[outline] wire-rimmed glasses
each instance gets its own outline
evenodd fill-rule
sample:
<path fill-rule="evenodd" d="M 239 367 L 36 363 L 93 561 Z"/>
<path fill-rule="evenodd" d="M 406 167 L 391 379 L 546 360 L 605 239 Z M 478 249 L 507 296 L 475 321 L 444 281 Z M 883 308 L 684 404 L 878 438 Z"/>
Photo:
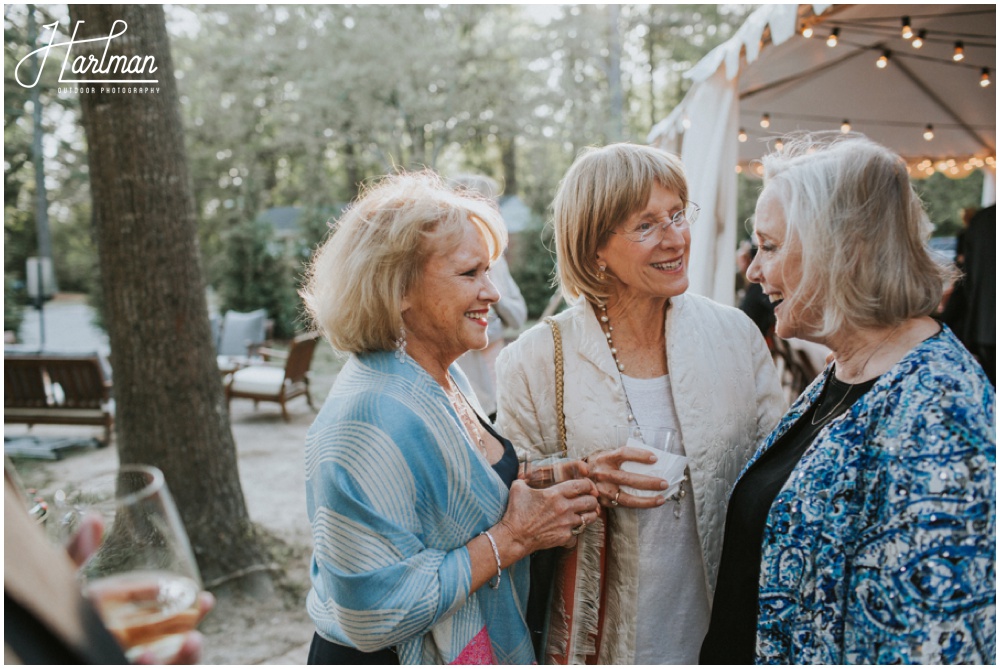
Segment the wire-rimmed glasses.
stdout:
<path fill-rule="evenodd" d="M 690 228 L 696 221 L 700 212 L 700 207 L 693 203 L 689 203 L 686 207 L 670 216 L 658 221 L 642 220 L 632 230 L 617 232 L 629 241 L 637 243 L 658 242 L 662 240 L 666 230 L 673 226 L 682 231 Z"/>

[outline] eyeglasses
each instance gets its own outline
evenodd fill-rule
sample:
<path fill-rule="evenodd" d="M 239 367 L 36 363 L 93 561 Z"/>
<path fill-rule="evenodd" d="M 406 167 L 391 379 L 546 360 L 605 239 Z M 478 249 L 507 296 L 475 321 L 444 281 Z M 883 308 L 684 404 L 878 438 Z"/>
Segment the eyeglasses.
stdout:
<path fill-rule="evenodd" d="M 633 230 L 616 233 L 622 235 L 627 240 L 635 243 L 660 242 L 667 229 L 674 225 L 680 231 L 686 230 L 695 223 L 700 212 L 700 206 L 690 202 L 685 208 L 675 213 L 667 219 L 656 222 L 648 221 L 640 221 Z M 654 235 L 654 231 L 659 233 Z"/>

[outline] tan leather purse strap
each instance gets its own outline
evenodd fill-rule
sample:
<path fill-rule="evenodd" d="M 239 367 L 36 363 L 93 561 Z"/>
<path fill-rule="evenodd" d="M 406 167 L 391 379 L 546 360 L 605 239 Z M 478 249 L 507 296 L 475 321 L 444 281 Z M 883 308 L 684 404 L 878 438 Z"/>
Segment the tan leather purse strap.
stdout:
<path fill-rule="evenodd" d="M 562 340 L 560 329 L 554 318 L 548 317 L 544 319 L 552 331 L 555 354 L 556 413 L 560 453 L 564 458 L 567 454 L 567 438 L 564 409 L 564 374 Z"/>

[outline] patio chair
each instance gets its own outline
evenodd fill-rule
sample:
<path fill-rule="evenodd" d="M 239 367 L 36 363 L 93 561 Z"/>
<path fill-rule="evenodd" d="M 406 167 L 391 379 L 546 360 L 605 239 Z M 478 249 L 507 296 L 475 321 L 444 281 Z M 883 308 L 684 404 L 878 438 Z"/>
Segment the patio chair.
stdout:
<path fill-rule="evenodd" d="M 230 310 L 226 312 L 223 318 L 219 335 L 217 355 L 221 357 L 249 357 L 253 349 L 264 345 L 267 340 L 267 313 L 265 309 L 260 309 L 244 313 Z"/>
<path fill-rule="evenodd" d="M 293 341 L 287 353 L 267 348 L 258 349 L 259 354 L 268 358 L 284 359 L 283 367 L 264 364 L 253 365 L 233 372 L 226 386 L 226 398 L 228 403 L 234 398 L 245 398 L 254 400 L 255 408 L 260 401 L 280 403 L 283 419 L 287 422 L 289 418 L 286 408 L 286 401 L 304 395 L 310 408 L 315 411 L 309 391 L 309 379 L 308 375 L 316 345 L 319 339 L 318 331 L 298 335 Z"/>

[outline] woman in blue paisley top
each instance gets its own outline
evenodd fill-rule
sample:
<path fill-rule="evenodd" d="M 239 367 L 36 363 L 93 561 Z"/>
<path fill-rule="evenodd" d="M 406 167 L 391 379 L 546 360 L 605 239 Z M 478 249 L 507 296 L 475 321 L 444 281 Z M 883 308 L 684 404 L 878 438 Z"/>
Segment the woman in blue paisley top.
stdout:
<path fill-rule="evenodd" d="M 995 393 L 984 372 L 948 328 L 929 318 L 940 298 L 943 271 L 929 257 L 924 242 L 931 227 L 898 156 L 862 136 L 832 138 L 804 136 L 787 140 L 782 150 L 763 158 L 765 186 L 756 208 L 755 236 L 760 249 L 747 274 L 776 303 L 776 334 L 823 343 L 833 351 L 833 361 L 794 404 L 744 470 L 731 496 L 711 624 L 700 654 L 702 663 L 878 663 L 991 663 L 995 661 Z"/>

